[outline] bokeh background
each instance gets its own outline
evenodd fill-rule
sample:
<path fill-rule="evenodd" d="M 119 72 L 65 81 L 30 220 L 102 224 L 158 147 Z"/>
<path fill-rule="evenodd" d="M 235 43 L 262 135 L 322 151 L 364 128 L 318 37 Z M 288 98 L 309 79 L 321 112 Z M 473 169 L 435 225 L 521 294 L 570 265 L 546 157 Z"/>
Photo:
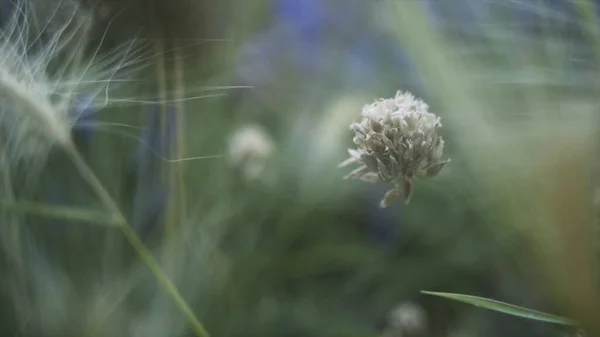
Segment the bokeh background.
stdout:
<path fill-rule="evenodd" d="M 128 99 L 104 109 L 73 107 L 85 112 L 73 132 L 79 148 L 212 336 L 575 336 L 573 329 L 517 318 L 422 294 L 422 290 L 454 292 L 488 297 L 543 311 L 580 318 L 590 334 L 597 330 L 598 299 L 595 279 L 596 215 L 594 199 L 597 154 L 595 140 L 599 103 L 600 3 L 590 0 L 227 0 L 136 0 L 118 1 L 32 0 L 40 23 L 70 21 L 52 13 L 74 13 L 76 7 L 92 14 L 89 49 L 104 52 L 131 45 L 135 57 L 129 82 L 120 86 L 117 96 Z M 117 230 L 75 220 L 2 210 L 4 226 L 2 274 L 2 335 L 10 336 L 193 336 L 181 315 Z M 431 112 L 441 116 L 449 164 L 437 178 L 417 181 L 411 204 L 399 202 L 384 210 L 377 205 L 388 187 L 341 179 L 346 171 L 336 168 L 352 145 L 349 124 L 360 117 L 361 108 L 377 99 L 393 97 L 397 90 L 409 91 L 429 103 Z M 51 152 L 46 165 L 34 174 L 12 172 L 12 189 L 18 200 L 60 207 L 101 207 L 59 150 Z M 2 15 L 12 15 L 12 1 L 3 1 Z"/>

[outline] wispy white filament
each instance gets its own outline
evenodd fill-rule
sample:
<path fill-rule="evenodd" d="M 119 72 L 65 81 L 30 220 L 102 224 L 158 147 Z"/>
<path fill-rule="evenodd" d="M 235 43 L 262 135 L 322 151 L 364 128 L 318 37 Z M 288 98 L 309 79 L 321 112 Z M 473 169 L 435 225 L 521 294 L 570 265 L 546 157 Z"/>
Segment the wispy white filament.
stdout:
<path fill-rule="evenodd" d="M 52 145 L 67 146 L 71 141 L 71 129 L 80 115 L 72 112 L 74 100 L 83 95 L 95 96 L 106 91 L 112 81 L 117 70 L 126 65 L 123 59 L 127 56 L 120 53 L 113 53 L 108 61 L 98 56 L 99 46 L 87 62 L 82 59 L 87 45 L 87 34 L 91 27 L 92 17 L 73 3 L 66 7 L 59 3 L 54 12 L 41 17 L 49 22 L 40 22 L 40 16 L 29 2 L 19 2 L 15 7 L 13 15 L 3 28 L 0 37 L 0 137 L 11 156 L 22 157 L 43 157 Z M 119 62 L 114 62 L 115 57 L 120 58 Z M 109 70 L 103 69 L 110 64 Z"/>

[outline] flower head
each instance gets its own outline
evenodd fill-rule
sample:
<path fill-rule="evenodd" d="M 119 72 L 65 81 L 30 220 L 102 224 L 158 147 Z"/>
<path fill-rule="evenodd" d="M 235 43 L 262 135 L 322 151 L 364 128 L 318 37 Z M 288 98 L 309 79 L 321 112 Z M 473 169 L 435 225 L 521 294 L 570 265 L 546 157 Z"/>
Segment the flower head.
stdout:
<path fill-rule="evenodd" d="M 228 149 L 229 155 L 229 161 L 231 165 L 241 170 L 241 171 L 247 181 L 259 180 L 263 178 L 268 166 L 268 162 L 274 153 L 275 149 L 275 145 L 272 139 L 266 130 L 262 126 L 251 124 L 242 127 L 237 130 L 230 136 Z"/>
<path fill-rule="evenodd" d="M 400 304 L 391 310 L 388 315 L 388 320 L 386 330 L 383 336 L 387 337 L 414 336 L 422 336 L 426 332 L 428 323 L 427 320 L 427 314 L 421 306 L 412 302 L 405 302 Z"/>
<path fill-rule="evenodd" d="M 394 98 L 388 99 L 380 99 L 362 109 L 362 120 L 349 126 L 356 133 L 353 139 L 356 149 L 349 149 L 350 158 L 339 165 L 340 168 L 352 164 L 359 164 L 359 167 L 347 175 L 344 179 L 357 179 L 373 183 L 394 183 L 396 187 L 388 191 L 381 202 L 380 206 L 385 207 L 403 191 L 408 203 L 412 192 L 412 185 L 414 177 L 432 177 L 437 175 L 440 171 L 450 160 L 442 160 L 444 142 L 442 138 L 438 136 L 437 131 L 441 125 L 440 118 L 428 111 L 428 105 L 408 92 L 398 91 Z"/>

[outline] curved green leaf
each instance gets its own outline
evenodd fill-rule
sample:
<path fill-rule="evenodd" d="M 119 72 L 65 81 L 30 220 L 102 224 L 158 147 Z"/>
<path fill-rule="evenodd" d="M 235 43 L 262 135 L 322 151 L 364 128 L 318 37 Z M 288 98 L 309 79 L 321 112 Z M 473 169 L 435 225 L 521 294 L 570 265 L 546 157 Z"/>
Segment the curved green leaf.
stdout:
<path fill-rule="evenodd" d="M 491 310 L 528 319 L 540 321 L 557 324 L 574 326 L 578 325 L 573 320 L 563 317 L 545 313 L 494 300 L 470 295 L 456 294 L 452 293 L 438 292 L 422 291 L 423 294 L 431 295 L 446 298 Z"/>

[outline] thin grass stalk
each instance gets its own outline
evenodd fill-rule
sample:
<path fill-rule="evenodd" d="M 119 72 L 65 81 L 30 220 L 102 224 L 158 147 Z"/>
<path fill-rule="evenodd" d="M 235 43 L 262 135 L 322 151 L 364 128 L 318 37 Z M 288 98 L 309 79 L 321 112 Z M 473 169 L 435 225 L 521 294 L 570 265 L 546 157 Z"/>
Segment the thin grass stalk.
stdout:
<path fill-rule="evenodd" d="M 75 167 L 83 179 L 90 187 L 104 205 L 110 212 L 114 213 L 115 219 L 124 235 L 145 265 L 149 268 L 164 290 L 182 313 L 198 337 L 209 337 L 208 333 L 205 329 L 172 282 L 162 271 L 159 265 L 150 252 L 144 245 L 134 230 L 129 224 L 123 215 L 119 208 L 98 178 L 77 150 L 72 142 L 63 147 L 72 161 Z"/>
<path fill-rule="evenodd" d="M 25 264 L 23 255 L 21 227 L 16 216 L 10 215 L 2 227 L 1 236 L 2 245 L 10 258 L 7 260 L 11 262 L 11 267 L 20 271 L 18 272 L 11 273 L 16 280 L 15 283 L 20 282 L 18 279 L 18 275 L 22 275 L 22 269 Z M 0 191 L 3 197 L 3 200 L 7 200 L 9 202 L 15 202 L 16 198 L 11 180 L 11 175 L 10 166 L 7 161 L 6 157 L 2 151 L 2 147 L 3 145 L 0 136 L 0 174 L 2 175 L 0 179 L 3 183 L 3 191 Z M 17 305 L 23 305 L 22 301 L 16 301 Z M 25 309 L 21 307 L 17 311 L 21 312 Z"/>
<path fill-rule="evenodd" d="M 185 137 L 185 115 L 183 99 L 184 99 L 185 87 L 185 78 L 183 70 L 183 57 L 181 47 L 175 42 L 177 44 L 174 49 L 175 56 L 174 60 L 175 76 L 175 102 L 176 137 L 176 158 L 186 158 Z M 185 162 L 179 162 L 171 174 L 171 186 L 175 187 L 178 192 L 179 199 L 177 201 L 179 209 L 180 218 L 187 214 L 185 179 Z"/>
<path fill-rule="evenodd" d="M 53 218 L 66 219 L 73 221 L 85 222 L 96 225 L 105 226 L 113 226 L 117 225 L 111 216 L 100 211 L 70 207 L 63 207 L 55 205 L 40 204 L 31 202 L 25 202 L 21 201 L 17 202 L 13 200 L 11 201 L 2 199 L 4 200 L 0 200 L 0 208 L 11 213 L 20 214 L 26 213 L 29 214 L 36 214 L 42 216 Z"/>
<path fill-rule="evenodd" d="M 167 49 L 165 45 L 164 32 L 157 28 L 155 31 L 156 40 L 154 44 L 155 54 L 154 53 L 155 61 L 156 78 L 158 95 L 160 102 L 159 120 L 161 137 L 167 138 L 167 145 L 168 143 L 168 138 L 170 137 L 168 124 L 169 120 L 167 103 L 169 98 L 167 93 L 169 85 L 168 84 L 168 76 L 166 70 L 167 64 L 164 56 Z M 167 214 L 165 219 L 164 234 L 167 240 L 175 228 L 177 220 L 172 211 L 174 202 L 170 197 L 166 204 Z M 171 180 L 171 170 L 168 166 L 165 171 L 161 170 L 160 175 L 160 180 L 165 180 L 169 187 L 169 191 L 171 191 L 172 185 L 170 184 Z"/>
<path fill-rule="evenodd" d="M 593 4 L 591 0 L 580 0 L 576 2 L 576 7 L 583 19 L 583 24 L 592 41 L 594 44 L 594 50 L 597 60 L 600 61 L 600 21 L 597 14 Z"/>
<path fill-rule="evenodd" d="M 593 45 L 593 49 L 596 60 L 596 69 L 594 69 L 596 73 L 596 94 L 600 93 L 600 20 L 595 9 L 594 4 L 591 0 L 580 0 L 576 2 L 576 6 L 584 20 L 584 25 Z M 600 108 L 600 103 L 597 103 L 596 107 Z"/>

